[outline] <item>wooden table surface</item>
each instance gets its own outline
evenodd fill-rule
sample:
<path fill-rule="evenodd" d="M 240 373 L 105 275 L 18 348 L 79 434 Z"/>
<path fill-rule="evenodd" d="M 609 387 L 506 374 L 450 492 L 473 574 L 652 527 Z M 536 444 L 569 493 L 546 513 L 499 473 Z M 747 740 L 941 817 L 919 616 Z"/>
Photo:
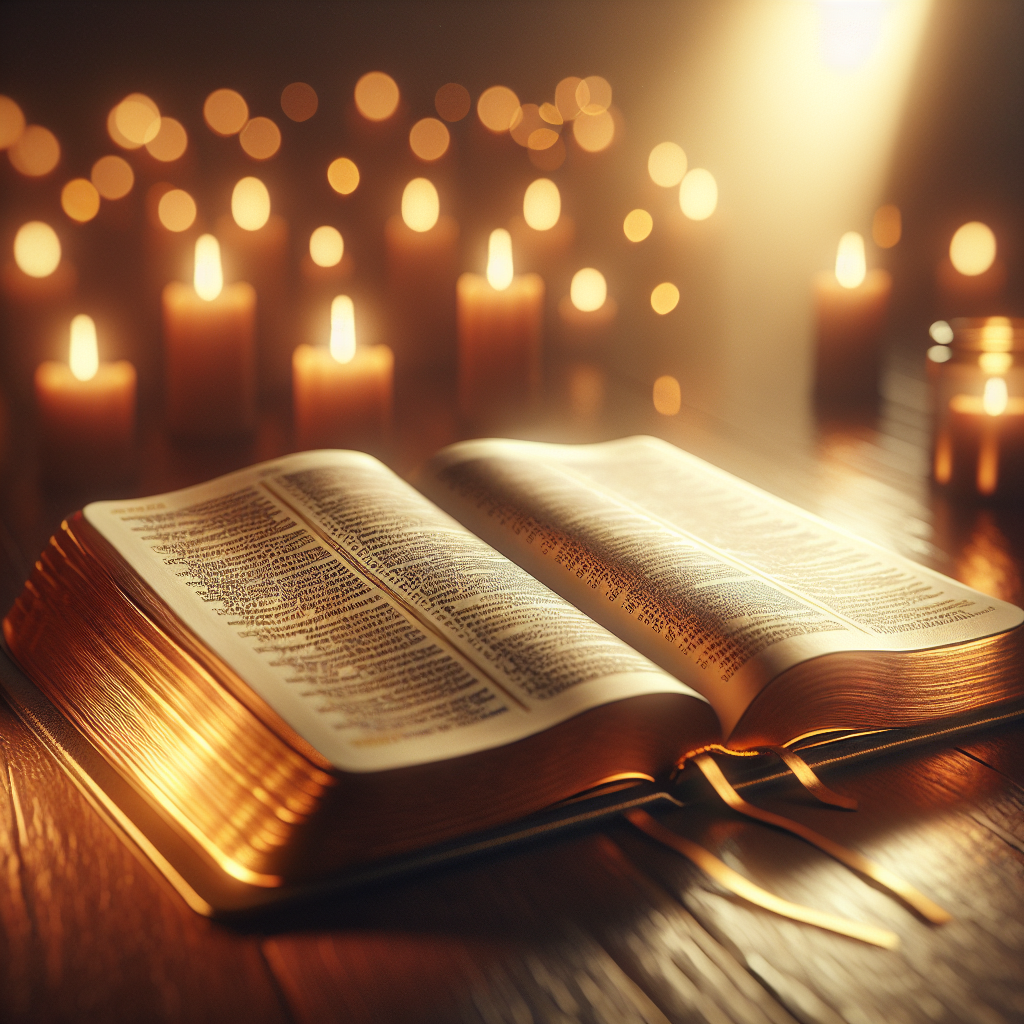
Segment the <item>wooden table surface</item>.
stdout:
<path fill-rule="evenodd" d="M 790 802 L 773 805 L 896 871 L 954 914 L 952 924 L 932 928 L 866 882 L 794 838 L 720 810 L 679 812 L 670 824 L 779 896 L 895 930 L 901 948 L 890 952 L 773 916 L 724 893 L 684 860 L 623 825 L 373 889 L 243 931 L 201 919 L 103 823 L 37 740 L 0 704 L 0 1020 L 401 1022 L 680 1021 L 851 1024 L 960 1021 L 993 1024 L 1024 1019 L 1024 728 L 985 735 L 958 749 L 936 749 L 830 780 L 861 802 L 855 814 Z M 1002 598 L 1022 601 L 1024 518 L 1019 507 L 962 506 L 933 493 L 927 483 L 927 419 L 917 359 L 894 360 L 886 382 L 887 400 L 875 421 L 818 424 L 801 437 L 773 437 L 770 426 L 731 427 L 687 410 L 672 418 L 656 417 L 645 394 L 614 392 L 603 420 L 577 419 L 558 402 L 518 433 L 555 440 L 588 440 L 644 430 L 661 435 L 801 505 Z M 60 516 L 111 489 L 64 491 L 39 484 L 31 429 L 12 413 L 0 483 L 0 597 L 6 609 Z M 174 447 L 152 423 L 144 431 L 139 472 L 119 493 L 154 493 L 289 450 L 285 415 L 269 410 L 253 443 L 207 449 Z M 383 454 L 403 472 L 459 433 L 445 396 L 432 393 L 408 403 L 396 438 Z"/>

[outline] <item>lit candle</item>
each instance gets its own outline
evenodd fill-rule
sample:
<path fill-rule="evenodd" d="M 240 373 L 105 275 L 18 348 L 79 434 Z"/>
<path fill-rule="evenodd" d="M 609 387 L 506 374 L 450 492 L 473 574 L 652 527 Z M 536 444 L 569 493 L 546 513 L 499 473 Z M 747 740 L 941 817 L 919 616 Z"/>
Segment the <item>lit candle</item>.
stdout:
<path fill-rule="evenodd" d="M 195 243 L 194 287 L 173 281 L 163 289 L 163 309 L 166 367 L 167 416 L 170 429 L 179 436 L 212 437 L 244 433 L 254 428 L 256 407 L 254 339 L 255 290 L 246 282 L 224 286 L 218 241 L 211 235 L 202 235 Z"/>
<path fill-rule="evenodd" d="M 961 491 L 974 491 L 986 497 L 1020 489 L 1024 482 L 1024 398 L 1010 398 L 1004 377 L 992 377 L 986 380 L 982 396 L 962 394 L 954 395 L 949 404 L 949 418 L 936 443 L 934 474 L 937 482 Z"/>
<path fill-rule="evenodd" d="M 840 239 L 834 273 L 821 273 L 815 280 L 817 327 L 816 389 L 819 399 L 836 402 L 860 401 L 871 402 L 877 400 L 882 334 L 892 288 L 892 275 L 882 269 L 867 270 L 863 238 L 855 232 L 849 232 Z"/>
<path fill-rule="evenodd" d="M 331 331 L 329 348 L 300 344 L 293 352 L 293 393 L 296 443 L 299 448 L 350 447 L 354 445 L 370 445 L 384 438 L 390 426 L 392 409 L 394 359 L 391 349 L 385 345 L 357 348 L 352 299 L 342 295 L 334 298 L 331 309 Z"/>
<path fill-rule="evenodd" d="M 433 184 L 423 177 L 410 181 L 403 193 L 400 216 L 393 216 L 385 223 L 385 240 L 393 324 L 392 337 L 400 377 L 432 367 L 452 367 L 455 357 L 455 284 L 458 273 L 459 226 L 454 219 L 440 214 L 439 197 Z"/>
<path fill-rule="evenodd" d="M 486 278 L 470 273 L 461 274 L 457 283 L 457 304 L 459 359 L 459 406 L 464 415 L 474 419 L 491 412 L 508 412 L 535 401 L 539 395 L 541 380 L 541 342 L 543 315 L 544 282 L 536 273 L 514 277 L 510 234 L 502 228 L 491 232 Z"/>
<path fill-rule="evenodd" d="M 135 428 L 136 394 L 136 370 L 130 362 L 123 360 L 112 363 L 99 363 L 95 323 L 88 315 L 76 315 L 71 322 L 69 363 L 46 361 L 38 366 L 35 376 L 35 394 L 40 417 L 42 457 L 46 473 L 54 477 L 100 480 L 121 479 L 130 472 Z"/>

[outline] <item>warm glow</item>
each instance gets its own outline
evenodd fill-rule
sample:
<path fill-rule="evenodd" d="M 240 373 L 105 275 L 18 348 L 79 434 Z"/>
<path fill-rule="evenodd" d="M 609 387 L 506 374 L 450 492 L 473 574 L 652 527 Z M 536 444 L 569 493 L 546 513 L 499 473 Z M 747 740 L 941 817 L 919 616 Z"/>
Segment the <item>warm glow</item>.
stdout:
<path fill-rule="evenodd" d="M 25 274 L 37 278 L 47 277 L 55 271 L 61 260 L 61 246 L 55 231 L 46 223 L 38 221 L 32 221 L 23 225 L 16 234 L 13 247 L 13 252 L 16 264 Z"/>
<path fill-rule="evenodd" d="M 102 198 L 109 200 L 116 200 L 122 198 L 130 192 L 134 184 L 134 173 L 130 165 L 123 158 L 118 156 L 109 155 L 98 159 L 91 170 L 91 180 Z"/>
<path fill-rule="evenodd" d="M 679 200 L 682 211 L 689 219 L 699 221 L 709 218 L 716 210 L 718 199 L 718 190 L 716 180 L 710 172 L 702 168 L 694 168 L 687 173 L 680 184 Z"/>
<path fill-rule="evenodd" d="M 553 129 L 548 127 L 541 127 L 532 131 L 528 136 L 526 145 L 531 151 L 538 152 L 550 149 L 558 143 L 560 138 L 559 133 Z"/>
<path fill-rule="evenodd" d="M 611 114 L 607 110 L 592 114 L 581 111 L 574 121 L 573 128 L 574 138 L 581 148 L 588 152 L 599 152 L 607 148 L 613 140 L 615 131 L 614 122 Z"/>
<path fill-rule="evenodd" d="M 223 277 L 219 243 L 213 235 L 205 234 L 196 239 L 195 252 L 194 287 L 199 297 L 207 301 L 212 301 L 219 296 L 223 288 Z"/>
<path fill-rule="evenodd" d="M 557 106 L 551 103 L 545 102 L 539 106 L 539 115 L 546 123 L 560 126 L 564 123 L 564 119 L 558 109 Z"/>
<path fill-rule="evenodd" d="M 681 393 L 679 383 L 674 377 L 666 375 L 660 377 L 654 382 L 652 398 L 655 410 L 661 415 L 672 416 L 678 414 L 681 406 Z"/>
<path fill-rule="evenodd" d="M 125 137 L 117 127 L 117 117 L 119 104 L 110 110 L 107 118 L 106 125 L 108 135 L 115 144 L 124 149 L 133 150 L 141 148 L 141 144 L 137 144 Z"/>
<path fill-rule="evenodd" d="M 966 276 L 977 276 L 988 270 L 994 262 L 997 251 L 996 239 L 991 229 L 983 223 L 975 221 L 963 225 L 956 232 L 951 241 L 949 253 L 951 261 L 955 269 Z"/>
<path fill-rule="evenodd" d="M 954 340 L 954 333 L 949 323 L 943 320 L 938 320 L 930 325 L 929 330 L 929 334 L 933 341 L 941 345 L 948 345 Z"/>
<path fill-rule="evenodd" d="M 886 204 L 877 209 L 874 216 L 872 226 L 872 237 L 875 243 L 881 248 L 891 248 L 899 242 L 902 234 L 902 221 L 901 212 L 898 207 L 892 204 Z"/>
<path fill-rule="evenodd" d="M 262 181 L 254 177 L 247 177 L 240 180 L 234 187 L 231 202 L 232 215 L 237 225 L 245 230 L 256 231 L 265 225 L 271 213 L 271 206 L 269 193 Z"/>
<path fill-rule="evenodd" d="M 648 164 L 649 175 L 654 183 L 663 187 L 674 187 L 682 181 L 687 169 L 687 159 L 684 150 L 677 144 L 673 142 L 663 142 L 654 147 L 649 155 Z"/>
<path fill-rule="evenodd" d="M 593 268 L 585 268 L 580 270 L 573 276 L 570 287 L 570 300 L 577 309 L 584 312 L 591 312 L 599 309 L 604 305 L 607 295 L 607 286 L 604 276 L 597 270 Z"/>
<path fill-rule="evenodd" d="M 335 227 L 325 225 L 314 230 L 310 236 L 309 247 L 310 257 L 316 265 L 327 268 L 335 266 L 341 261 L 344 250 L 344 242 L 341 234 Z"/>
<path fill-rule="evenodd" d="M 953 354 L 950 348 L 944 345 L 933 345 L 927 349 L 927 357 L 930 361 L 940 363 L 946 362 L 951 359 Z"/>
<path fill-rule="evenodd" d="M 1002 377 L 992 377 L 985 381 L 983 396 L 983 411 L 990 416 L 998 416 L 1005 412 L 1008 404 L 1008 390 L 1006 380 Z"/>
<path fill-rule="evenodd" d="M 991 353 L 1002 352 L 1008 352 L 1012 349 L 1014 333 L 1012 325 L 1009 318 L 1001 316 L 987 317 L 981 329 L 980 338 L 982 351 Z"/>
<path fill-rule="evenodd" d="M 354 307 L 351 297 L 341 294 L 333 299 L 331 309 L 330 354 L 338 363 L 348 363 L 354 358 L 356 351 L 356 340 L 354 320 Z"/>
<path fill-rule="evenodd" d="M 1006 374 L 1010 369 L 1014 360 L 1011 352 L 982 352 L 978 358 L 978 365 L 983 374 L 990 375 Z"/>
<path fill-rule="evenodd" d="M 11 163 L 18 172 L 29 177 L 41 177 L 55 168 L 60 158 L 60 145 L 54 134 L 47 129 L 37 125 L 28 125 L 22 132 L 19 138 L 8 148 L 8 156 Z"/>
<path fill-rule="evenodd" d="M 581 112 L 592 115 L 604 112 L 611 106 L 612 96 L 612 90 L 610 84 L 600 76 L 589 76 L 577 85 L 575 96 L 576 102 Z"/>
<path fill-rule="evenodd" d="M 155 138 L 146 144 L 147 151 L 156 159 L 162 162 L 169 162 L 179 159 L 187 149 L 188 140 L 186 131 L 179 121 L 173 118 L 163 117 L 160 121 L 159 130 Z"/>
<path fill-rule="evenodd" d="M 572 76 L 560 81 L 556 87 L 555 96 L 555 105 L 563 121 L 570 121 L 576 118 L 580 112 L 580 106 L 577 100 L 577 90 L 582 82 L 580 78 Z"/>
<path fill-rule="evenodd" d="M 511 238 L 510 233 L 504 229 L 495 229 L 490 234 L 488 246 L 488 260 L 486 274 L 488 282 L 495 290 L 504 291 L 511 285 L 514 274 Z"/>
<path fill-rule="evenodd" d="M 318 108 L 318 96 L 314 89 L 305 82 L 295 82 L 285 87 L 281 95 L 281 104 L 282 110 L 289 119 L 296 122 L 303 122 L 311 118 L 316 112 Z"/>
<path fill-rule="evenodd" d="M 540 115 L 540 107 L 536 104 L 529 103 L 521 105 L 513 115 L 510 127 L 510 135 L 520 146 L 541 149 L 546 148 L 558 139 L 558 133 L 548 126 Z M 530 139 L 538 132 L 543 133 L 535 139 L 536 145 L 531 147 Z M 551 142 L 546 141 L 551 136 Z"/>
<path fill-rule="evenodd" d="M 624 220 L 623 229 L 627 239 L 633 242 L 641 242 L 649 236 L 653 228 L 653 218 L 647 211 L 639 208 L 631 211 Z"/>
<path fill-rule="evenodd" d="M 469 91 L 462 85 L 455 83 L 449 83 L 439 88 L 435 96 L 435 108 L 440 117 L 449 122 L 455 122 L 464 118 L 471 108 L 471 99 Z"/>
<path fill-rule="evenodd" d="M 416 178 L 409 182 L 403 192 L 401 207 L 402 218 L 406 225 L 416 232 L 425 232 L 434 227 L 439 217 L 439 198 L 436 188 L 427 178 Z"/>
<path fill-rule="evenodd" d="M 12 99 L 0 94 L 0 149 L 5 149 L 17 142 L 25 128 L 25 117 L 19 105 Z"/>
<path fill-rule="evenodd" d="M 524 219 L 533 230 L 544 231 L 553 228 L 559 220 L 561 208 L 561 199 L 557 185 L 548 178 L 540 178 L 531 183 L 527 188 L 524 196 L 523 207 Z"/>
<path fill-rule="evenodd" d="M 410 147 L 415 155 L 423 161 L 433 161 L 441 157 L 448 149 L 450 138 L 448 130 L 442 122 L 435 118 L 428 117 L 417 122 L 410 131 L 409 139 Z"/>
<path fill-rule="evenodd" d="M 680 295 L 678 288 L 670 282 L 664 282 L 654 288 L 651 295 L 651 305 L 655 312 L 661 315 L 665 315 L 675 309 L 679 301 Z"/>
<path fill-rule="evenodd" d="M 838 247 L 835 268 L 835 275 L 839 284 L 844 288 L 851 289 L 859 287 L 863 282 L 866 276 L 866 265 L 864 241 L 862 236 L 856 232 L 847 232 L 841 237 Z"/>
<path fill-rule="evenodd" d="M 100 196 L 94 185 L 86 179 L 78 178 L 66 183 L 61 192 L 61 204 L 64 211 L 70 218 L 78 222 L 83 223 L 93 219 L 99 211 L 100 203 Z"/>
<path fill-rule="evenodd" d="M 119 134 L 130 143 L 132 148 L 138 148 L 152 141 L 156 138 L 161 126 L 161 117 L 158 107 L 152 99 L 140 93 L 133 93 L 120 102 L 114 109 L 114 123 Z"/>
<path fill-rule="evenodd" d="M 181 189 L 170 189 L 161 196 L 157 208 L 158 219 L 163 227 L 172 232 L 182 232 L 191 227 L 197 217 L 197 209 L 195 201 L 189 193 Z"/>
<path fill-rule="evenodd" d="M 257 117 L 249 120 L 240 133 L 239 140 L 243 151 L 249 156 L 257 160 L 265 160 L 275 155 L 279 150 L 281 143 L 281 132 L 275 122 L 266 117 Z"/>
<path fill-rule="evenodd" d="M 71 371 L 75 378 L 81 381 L 87 381 L 95 377 L 99 367 L 97 337 L 95 323 L 89 315 L 79 314 L 72 319 L 70 327 L 70 348 L 69 361 Z"/>
<path fill-rule="evenodd" d="M 510 89 L 501 85 L 488 88 L 481 95 L 477 104 L 477 112 L 482 123 L 490 130 L 497 133 L 508 131 L 520 106 L 518 96 Z"/>
<path fill-rule="evenodd" d="M 213 91 L 206 99 L 203 109 L 204 119 L 212 131 L 219 135 L 228 136 L 238 134 L 248 121 L 249 111 L 247 103 L 239 93 L 231 89 L 223 88 Z"/>
<path fill-rule="evenodd" d="M 334 160 L 328 167 L 327 174 L 329 183 L 334 190 L 340 194 L 345 195 L 351 194 L 358 186 L 360 179 L 359 171 L 355 163 L 347 157 L 341 157 Z"/>
<path fill-rule="evenodd" d="M 355 102 L 358 110 L 366 119 L 377 122 L 385 120 L 393 114 L 398 105 L 400 94 L 396 81 L 383 72 L 375 71 L 363 75 L 356 84 L 354 92 Z"/>

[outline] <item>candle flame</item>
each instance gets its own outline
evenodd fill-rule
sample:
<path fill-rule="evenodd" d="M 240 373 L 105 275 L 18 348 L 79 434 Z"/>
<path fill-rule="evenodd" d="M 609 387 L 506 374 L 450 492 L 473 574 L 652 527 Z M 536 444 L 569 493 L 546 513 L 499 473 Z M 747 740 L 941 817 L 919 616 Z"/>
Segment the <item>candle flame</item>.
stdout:
<path fill-rule="evenodd" d="M 1006 380 L 1001 377 L 992 377 L 985 382 L 983 397 L 983 408 L 985 413 L 993 417 L 1001 415 L 1006 410 L 1008 403 L 1008 392 Z"/>
<path fill-rule="evenodd" d="M 95 377 L 99 366 L 96 328 L 92 317 L 80 313 L 72 319 L 70 327 L 70 348 L 69 361 L 72 374 L 80 381 L 87 381 Z"/>
<path fill-rule="evenodd" d="M 856 288 L 862 284 L 866 275 L 866 262 L 863 236 L 856 232 L 847 232 L 841 237 L 838 248 L 835 267 L 835 274 L 838 281 L 841 286 L 848 289 Z"/>
<path fill-rule="evenodd" d="M 408 227 L 420 233 L 428 231 L 435 226 L 439 217 L 439 197 L 435 187 L 427 178 L 415 178 L 407 184 L 403 192 L 401 207 L 402 218 Z"/>
<path fill-rule="evenodd" d="M 492 288 L 499 291 L 504 291 L 511 285 L 513 278 L 513 263 L 511 237 L 508 231 L 504 229 L 496 229 L 490 234 L 488 249 L 487 279 Z"/>
<path fill-rule="evenodd" d="M 212 301 L 220 295 L 223 287 L 223 277 L 219 243 L 213 235 L 204 234 L 197 239 L 195 249 L 194 287 L 198 295 L 206 301 Z"/>
<path fill-rule="evenodd" d="M 333 358 L 340 363 L 348 363 L 354 358 L 356 351 L 356 340 L 354 320 L 354 307 L 352 299 L 345 295 L 339 295 L 333 299 L 331 307 L 331 322 L 330 351 Z"/>

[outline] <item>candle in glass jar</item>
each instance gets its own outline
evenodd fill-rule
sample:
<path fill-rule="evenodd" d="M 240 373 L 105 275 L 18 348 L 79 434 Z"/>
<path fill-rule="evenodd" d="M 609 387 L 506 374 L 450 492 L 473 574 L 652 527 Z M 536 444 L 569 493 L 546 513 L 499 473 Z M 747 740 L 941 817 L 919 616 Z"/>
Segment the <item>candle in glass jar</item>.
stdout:
<path fill-rule="evenodd" d="M 71 320 L 69 364 L 49 360 L 38 366 L 35 376 L 35 391 L 40 420 L 41 455 L 46 474 L 60 478 L 121 479 L 132 469 L 136 406 L 136 370 L 130 362 L 124 360 L 102 364 L 99 359 L 95 324 L 91 317 L 80 313 Z"/>
<path fill-rule="evenodd" d="M 354 308 L 351 298 L 341 295 L 332 302 L 330 344 L 328 348 L 301 344 L 293 352 L 293 394 L 296 444 L 301 448 L 346 447 L 375 444 L 388 433 L 392 414 L 394 359 L 391 349 L 386 344 L 357 348 L 354 321 Z"/>
<path fill-rule="evenodd" d="M 172 281 L 163 291 L 163 306 L 168 426 L 175 435 L 195 437 L 220 437 L 248 432 L 254 428 L 256 408 L 256 374 L 254 344 L 255 290 L 246 282 L 223 285 L 219 244 L 213 235 L 203 235 L 196 241 L 194 286 Z"/>
<path fill-rule="evenodd" d="M 541 342 L 543 315 L 544 282 L 536 273 L 514 277 L 510 234 L 501 228 L 490 233 L 487 277 L 465 272 L 457 281 L 457 310 L 459 357 L 459 407 L 464 416 L 475 418 L 494 412 L 501 413 L 521 408 L 538 399 L 541 382 Z"/>

